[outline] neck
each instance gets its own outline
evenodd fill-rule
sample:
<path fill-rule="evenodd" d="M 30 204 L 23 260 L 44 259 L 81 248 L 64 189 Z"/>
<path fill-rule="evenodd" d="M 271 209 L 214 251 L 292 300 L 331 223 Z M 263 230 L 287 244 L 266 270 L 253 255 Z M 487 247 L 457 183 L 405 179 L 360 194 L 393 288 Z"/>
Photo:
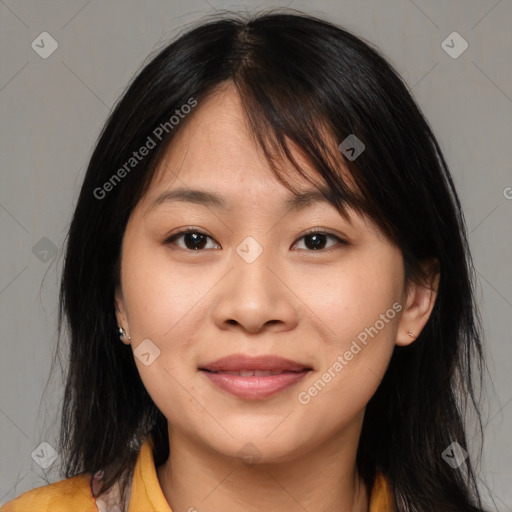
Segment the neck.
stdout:
<path fill-rule="evenodd" d="M 164 495 L 172 510 L 216 512 L 239 509 L 249 512 L 262 511 L 275 512 L 284 510 L 302 512 L 323 512 L 332 511 L 365 512 L 369 510 L 368 490 L 356 469 L 357 439 L 348 433 L 284 462 L 245 464 L 237 458 L 220 455 L 207 446 L 201 446 L 194 440 L 179 432 L 173 431 L 170 437 L 170 456 L 166 462 L 157 468 L 157 475 Z"/>

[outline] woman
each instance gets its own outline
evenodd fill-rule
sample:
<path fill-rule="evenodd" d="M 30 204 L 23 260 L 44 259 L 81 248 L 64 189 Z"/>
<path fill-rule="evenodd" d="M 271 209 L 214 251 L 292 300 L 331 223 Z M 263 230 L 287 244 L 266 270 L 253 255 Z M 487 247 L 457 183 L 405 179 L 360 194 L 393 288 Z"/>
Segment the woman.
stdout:
<path fill-rule="evenodd" d="M 242 509 L 248 511 L 483 511 L 463 424 L 463 395 L 475 402 L 470 367 L 482 364 L 479 323 L 473 295 L 473 272 L 459 200 L 438 143 L 399 76 L 378 52 L 350 33 L 323 20 L 300 14 L 267 13 L 247 19 L 234 15 L 206 21 L 165 47 L 137 76 L 109 118 L 92 155 L 69 232 L 61 292 L 60 325 L 67 320 L 71 337 L 69 370 L 63 405 L 60 453 L 66 463 L 65 480 L 26 493 L 5 506 L 4 511 L 41 510 L 215 511 Z"/>

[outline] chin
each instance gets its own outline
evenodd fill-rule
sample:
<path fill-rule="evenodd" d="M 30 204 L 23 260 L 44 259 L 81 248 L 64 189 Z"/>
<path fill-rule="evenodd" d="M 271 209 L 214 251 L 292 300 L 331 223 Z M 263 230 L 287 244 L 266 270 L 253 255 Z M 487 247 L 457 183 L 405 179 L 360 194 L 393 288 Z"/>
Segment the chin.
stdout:
<path fill-rule="evenodd" d="M 304 439 L 298 438 L 296 444 L 284 430 L 280 435 L 257 432 L 251 433 L 246 430 L 243 434 L 229 439 L 225 437 L 217 443 L 210 437 L 204 440 L 210 447 L 222 456 L 238 459 L 240 462 L 250 466 L 257 464 L 275 464 L 288 462 L 308 451 L 308 447 L 304 443 Z"/>

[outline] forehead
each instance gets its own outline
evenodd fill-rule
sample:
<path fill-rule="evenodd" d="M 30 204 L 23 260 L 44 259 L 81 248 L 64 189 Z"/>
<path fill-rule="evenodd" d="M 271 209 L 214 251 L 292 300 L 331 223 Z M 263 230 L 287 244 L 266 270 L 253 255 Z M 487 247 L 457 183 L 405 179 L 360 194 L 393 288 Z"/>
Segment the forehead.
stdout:
<path fill-rule="evenodd" d="M 271 195 L 286 199 L 292 194 L 273 174 L 261 148 L 254 138 L 249 126 L 237 91 L 232 86 L 227 86 L 199 104 L 174 137 L 159 165 L 154 178 L 148 190 L 147 199 L 154 202 L 165 190 L 190 188 L 223 190 L 228 195 Z M 316 186 L 323 188 L 324 194 L 329 192 L 321 175 L 311 166 L 293 143 L 289 143 L 296 161 L 313 181 L 314 185 L 296 171 L 289 162 L 280 164 L 281 173 L 294 189 L 301 191 L 309 191 Z M 316 193 L 316 198 L 321 200 L 321 194 Z"/>

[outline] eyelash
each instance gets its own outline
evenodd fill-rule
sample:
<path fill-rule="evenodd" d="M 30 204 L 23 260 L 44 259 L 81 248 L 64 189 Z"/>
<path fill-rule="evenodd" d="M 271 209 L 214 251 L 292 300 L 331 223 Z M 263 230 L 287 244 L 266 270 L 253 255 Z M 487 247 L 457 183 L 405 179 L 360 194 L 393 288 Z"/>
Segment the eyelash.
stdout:
<path fill-rule="evenodd" d="M 205 236 L 213 240 L 215 240 L 211 236 L 199 229 L 193 228 L 185 228 L 169 236 L 164 242 L 165 246 L 171 244 L 179 237 L 189 233 L 197 233 Z M 350 245 L 347 241 L 332 233 L 321 229 L 322 228 L 313 228 L 301 236 L 294 244 L 306 237 L 313 234 L 323 234 L 335 239 L 342 245 Z M 305 249 L 300 249 L 311 253 L 315 252 L 322 253 L 329 253 L 337 249 L 336 245 L 335 245 L 326 249 L 311 250 Z M 190 252 L 200 252 L 207 249 L 196 250 L 180 247 L 178 248 Z"/>

